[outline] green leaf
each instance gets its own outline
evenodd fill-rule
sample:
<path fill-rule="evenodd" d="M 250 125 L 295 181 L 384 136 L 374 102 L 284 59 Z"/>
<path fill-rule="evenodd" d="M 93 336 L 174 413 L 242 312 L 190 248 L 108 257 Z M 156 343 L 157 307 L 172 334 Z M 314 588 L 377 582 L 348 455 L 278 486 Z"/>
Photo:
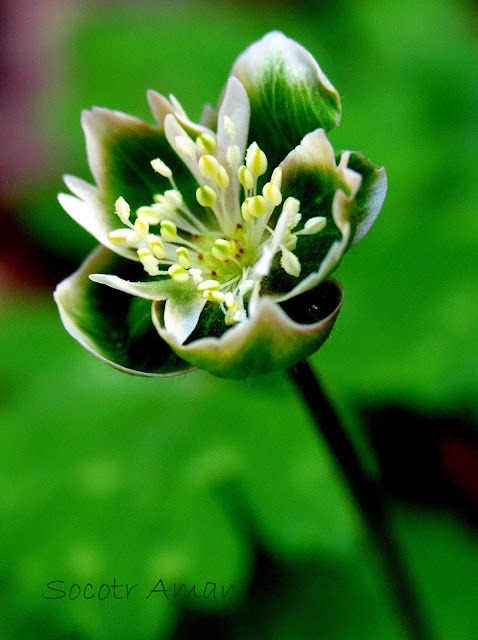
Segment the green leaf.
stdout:
<path fill-rule="evenodd" d="M 192 369 L 174 354 L 170 348 L 157 334 L 151 320 L 151 302 L 142 298 L 131 296 L 93 281 L 88 276 L 99 271 L 114 272 L 131 280 L 139 280 L 145 272 L 141 266 L 118 257 L 107 249 L 100 247 L 88 258 L 78 271 L 61 283 L 56 289 L 55 296 L 63 323 L 70 334 L 92 353 L 109 364 L 124 371 L 141 375 L 175 375 Z"/>
<path fill-rule="evenodd" d="M 266 152 L 271 166 L 275 167 L 286 154 L 298 144 L 307 133 L 318 128 L 323 128 L 327 131 L 338 125 L 341 113 L 340 99 L 338 94 L 309 52 L 301 46 L 277 31 L 268 34 L 248 48 L 236 61 L 231 71 L 243 84 L 249 96 L 251 108 L 250 142 L 255 141 Z"/>

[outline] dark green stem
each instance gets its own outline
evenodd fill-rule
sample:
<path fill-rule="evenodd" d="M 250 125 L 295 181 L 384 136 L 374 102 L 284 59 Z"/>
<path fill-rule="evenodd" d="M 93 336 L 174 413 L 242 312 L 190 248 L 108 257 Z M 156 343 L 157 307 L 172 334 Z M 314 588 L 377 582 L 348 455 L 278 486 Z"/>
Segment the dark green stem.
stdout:
<path fill-rule="evenodd" d="M 402 560 L 400 551 L 391 532 L 385 501 L 378 483 L 373 480 L 364 468 L 357 452 L 313 370 L 308 362 L 304 360 L 286 371 L 301 395 L 316 425 L 324 437 L 344 475 L 346 482 L 362 513 L 370 534 L 380 554 L 386 580 L 409 640 L 432 640 L 419 607 L 407 570 Z"/>

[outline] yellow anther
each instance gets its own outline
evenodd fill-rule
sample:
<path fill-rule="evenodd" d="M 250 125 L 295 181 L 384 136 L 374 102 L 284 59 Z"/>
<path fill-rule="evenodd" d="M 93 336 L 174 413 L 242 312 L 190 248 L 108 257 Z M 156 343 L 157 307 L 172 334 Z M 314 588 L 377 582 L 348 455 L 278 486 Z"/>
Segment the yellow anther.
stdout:
<path fill-rule="evenodd" d="M 298 234 L 308 235 L 312 235 L 320 232 L 326 225 L 327 219 L 321 216 L 317 216 L 307 220 L 302 231 Z"/>
<path fill-rule="evenodd" d="M 197 268 L 193 268 L 189 269 L 189 274 L 192 276 L 194 285 L 198 285 L 203 280 L 202 275 L 201 276 L 202 273 L 201 269 Z"/>
<path fill-rule="evenodd" d="M 133 230 L 129 229 L 118 229 L 113 231 L 108 234 L 108 239 L 114 244 L 120 246 L 128 246 L 134 242 L 135 238 L 135 234 Z"/>
<path fill-rule="evenodd" d="M 165 249 L 163 243 L 159 237 L 153 234 L 149 234 L 147 238 L 148 243 L 149 247 L 156 258 L 160 260 L 164 259 L 165 255 Z"/>
<path fill-rule="evenodd" d="M 269 209 L 269 202 L 262 196 L 255 196 L 250 198 L 248 204 L 248 209 L 251 216 L 255 217 L 259 217 L 265 214 Z"/>
<path fill-rule="evenodd" d="M 282 169 L 278 166 L 273 172 L 271 178 L 271 182 L 280 189 L 281 188 L 282 180 Z"/>
<path fill-rule="evenodd" d="M 178 257 L 178 261 L 181 266 L 185 269 L 189 269 L 191 267 L 191 263 L 190 256 L 188 250 L 184 247 L 179 247 L 176 249 L 176 253 Z"/>
<path fill-rule="evenodd" d="M 234 139 L 236 135 L 236 128 L 233 122 L 229 117 L 229 116 L 225 115 L 224 118 L 224 129 L 229 138 Z"/>
<path fill-rule="evenodd" d="M 199 160 L 198 165 L 199 171 L 204 178 L 211 180 L 215 179 L 219 171 L 219 163 L 215 157 L 211 155 L 203 155 Z"/>
<path fill-rule="evenodd" d="M 238 171 L 238 177 L 241 184 L 245 190 L 251 190 L 254 185 L 254 178 L 252 174 L 248 168 L 243 164 Z"/>
<path fill-rule="evenodd" d="M 226 190 L 229 185 L 229 176 L 225 168 L 221 165 L 220 164 L 218 173 L 217 173 L 215 181 L 222 190 Z"/>
<path fill-rule="evenodd" d="M 180 284 L 184 284 L 188 282 L 189 278 L 189 274 L 184 268 L 184 267 L 179 264 L 173 264 L 168 268 L 168 272 L 172 279 L 176 282 Z"/>
<path fill-rule="evenodd" d="M 202 297 L 209 301 L 220 303 L 224 302 L 225 298 L 225 294 L 222 292 L 215 290 L 206 290 L 202 293 Z"/>
<path fill-rule="evenodd" d="M 145 222 L 149 225 L 155 225 L 159 223 L 161 219 L 159 212 L 152 207 L 144 206 L 139 208 L 138 208 L 136 213 L 138 218 Z"/>
<path fill-rule="evenodd" d="M 255 141 L 249 147 L 246 154 L 246 166 L 256 179 L 265 173 L 267 169 L 267 159 L 265 154 L 259 147 Z"/>
<path fill-rule="evenodd" d="M 197 287 L 197 289 L 198 293 L 202 293 L 207 290 L 219 290 L 220 286 L 220 283 L 216 280 L 210 279 L 208 280 L 203 280 Z"/>
<path fill-rule="evenodd" d="M 129 221 L 131 210 L 129 205 L 121 195 L 115 202 L 115 211 L 120 219 L 124 224 L 129 225 Z"/>
<path fill-rule="evenodd" d="M 167 242 L 173 242 L 177 237 L 177 227 L 171 220 L 165 220 L 161 222 L 160 232 L 163 239 Z"/>
<path fill-rule="evenodd" d="M 170 179 L 172 178 L 172 171 L 161 159 L 157 158 L 151 161 L 151 165 L 154 171 L 158 173 L 164 177 Z"/>
<path fill-rule="evenodd" d="M 135 222 L 133 227 L 137 241 L 139 241 L 146 237 L 148 233 L 149 229 L 149 225 L 147 221 L 142 218 L 137 218 Z"/>
<path fill-rule="evenodd" d="M 215 153 L 216 147 L 216 139 L 212 134 L 202 133 L 196 140 L 196 145 L 198 149 L 201 154 L 211 154 Z"/>
<path fill-rule="evenodd" d="M 227 259 L 231 251 L 231 243 L 224 239 L 217 239 L 214 244 L 211 251 L 212 255 L 217 259 L 223 261 Z"/>
<path fill-rule="evenodd" d="M 240 158 L 240 150 L 238 146 L 234 144 L 234 145 L 231 144 L 226 151 L 226 158 L 228 163 L 231 167 L 235 167 L 239 164 Z"/>
<path fill-rule="evenodd" d="M 211 207 L 215 204 L 217 197 L 216 192 L 210 186 L 204 185 L 196 190 L 196 197 L 199 204 L 204 207 Z"/>
<path fill-rule="evenodd" d="M 178 151 L 194 160 L 197 160 L 196 146 L 192 139 L 187 136 L 176 136 L 175 141 Z"/>
<path fill-rule="evenodd" d="M 264 186 L 262 191 L 264 198 L 272 203 L 274 207 L 278 206 L 282 201 L 282 195 L 279 188 L 272 182 L 267 182 Z"/>
<path fill-rule="evenodd" d="M 246 198 L 244 202 L 242 203 L 241 208 L 241 212 L 244 220 L 247 222 L 251 221 L 253 218 L 249 210 L 249 206 L 250 198 Z"/>
<path fill-rule="evenodd" d="M 142 248 L 137 251 L 137 254 L 144 268 L 150 276 L 154 276 L 159 275 L 158 261 L 153 255 L 152 251 L 147 248 Z"/>

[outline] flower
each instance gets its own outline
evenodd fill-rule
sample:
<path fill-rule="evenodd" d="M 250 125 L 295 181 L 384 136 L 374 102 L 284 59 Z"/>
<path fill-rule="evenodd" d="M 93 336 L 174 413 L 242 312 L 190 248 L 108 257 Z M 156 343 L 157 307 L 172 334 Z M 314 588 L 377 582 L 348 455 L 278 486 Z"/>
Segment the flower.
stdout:
<path fill-rule="evenodd" d="M 386 175 L 357 152 L 344 151 L 335 155 L 325 133 L 338 124 L 341 112 L 339 95 L 305 48 L 276 31 L 250 46 L 235 62 L 216 112 L 206 105 L 199 125 L 192 122 L 174 96 L 167 98 L 149 90 L 148 99 L 157 127 L 120 112 L 97 108 L 82 113 L 88 158 L 96 186 L 70 175 L 64 181 L 74 195 L 59 194 L 62 208 L 102 244 L 76 272 L 58 286 L 55 296 L 65 328 L 90 351 L 119 369 L 145 375 L 173 375 L 199 367 L 221 377 L 237 378 L 290 366 L 317 350 L 330 333 L 343 300 L 342 286 L 329 277 L 348 248 L 366 234 L 381 209 L 386 190 Z"/>

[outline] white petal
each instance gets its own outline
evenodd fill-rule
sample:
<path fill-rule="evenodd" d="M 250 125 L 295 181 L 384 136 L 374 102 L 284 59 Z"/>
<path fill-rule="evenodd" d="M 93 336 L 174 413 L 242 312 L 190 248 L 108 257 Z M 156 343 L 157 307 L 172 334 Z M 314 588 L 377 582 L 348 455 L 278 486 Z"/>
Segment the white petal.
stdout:
<path fill-rule="evenodd" d="M 114 244 L 108 239 L 108 235 L 113 229 L 110 222 L 110 217 L 105 215 L 103 207 L 99 201 L 92 200 L 85 202 L 69 194 L 59 193 L 58 198 L 59 202 L 65 211 L 79 224 L 102 244 L 118 254 L 130 259 L 137 261 L 139 260 L 135 251 L 129 248 L 119 246 Z"/>
<path fill-rule="evenodd" d="M 171 293 L 170 288 L 162 284 L 169 284 L 171 280 L 161 280 L 154 282 L 133 282 L 125 280 L 114 275 L 96 274 L 92 274 L 88 277 L 94 282 L 108 286 L 131 295 L 151 300 L 165 300 Z"/>
<path fill-rule="evenodd" d="M 176 141 L 176 137 L 180 136 L 184 136 L 190 139 L 188 135 L 181 125 L 178 122 L 175 116 L 169 114 L 165 116 L 164 125 L 164 129 L 167 140 L 171 146 L 186 165 L 195 178 L 198 184 L 203 184 L 204 180 L 201 175 L 198 168 L 198 163 L 189 156 L 181 151 L 178 147 Z"/>
<path fill-rule="evenodd" d="M 260 258 L 253 268 L 253 274 L 255 278 L 261 278 L 269 274 L 273 259 L 288 232 L 290 222 L 293 216 L 296 215 L 296 211 L 291 208 L 284 205 L 275 228 L 272 238 L 264 248 Z"/>
<path fill-rule="evenodd" d="M 64 175 L 63 179 L 66 185 L 74 195 L 84 201 L 98 197 L 98 188 L 95 186 L 75 176 L 71 175 Z"/>
<path fill-rule="evenodd" d="M 181 105 L 174 96 L 170 95 L 170 100 L 153 90 L 147 90 L 147 96 L 148 102 L 152 113 L 157 123 L 164 128 L 165 119 L 168 114 L 174 115 L 184 128 L 197 137 L 202 133 L 211 133 L 211 129 L 203 124 L 198 124 L 191 121 Z"/>
<path fill-rule="evenodd" d="M 283 182 L 287 182 L 288 172 L 294 174 L 298 167 L 303 170 L 315 170 L 320 171 L 327 167 L 336 171 L 336 167 L 334 150 L 327 137 L 323 129 L 316 129 L 305 136 L 297 147 L 289 153 L 280 165 L 283 172 Z"/>
<path fill-rule="evenodd" d="M 218 158 L 220 162 L 224 162 L 227 147 L 229 146 L 231 141 L 225 130 L 224 121 L 224 116 L 228 116 L 234 124 L 236 132 L 235 144 L 240 148 L 240 158 L 244 157 L 248 134 L 250 113 L 250 105 L 248 96 L 242 84 L 236 77 L 232 76 L 228 81 L 221 103 L 218 116 L 217 130 L 218 140 Z"/>
<path fill-rule="evenodd" d="M 196 293 L 193 297 L 184 298 L 177 296 L 168 298 L 165 305 L 164 314 L 164 322 L 166 331 L 173 335 L 178 344 L 182 345 L 194 330 L 198 322 L 201 313 L 207 301 Z"/>

